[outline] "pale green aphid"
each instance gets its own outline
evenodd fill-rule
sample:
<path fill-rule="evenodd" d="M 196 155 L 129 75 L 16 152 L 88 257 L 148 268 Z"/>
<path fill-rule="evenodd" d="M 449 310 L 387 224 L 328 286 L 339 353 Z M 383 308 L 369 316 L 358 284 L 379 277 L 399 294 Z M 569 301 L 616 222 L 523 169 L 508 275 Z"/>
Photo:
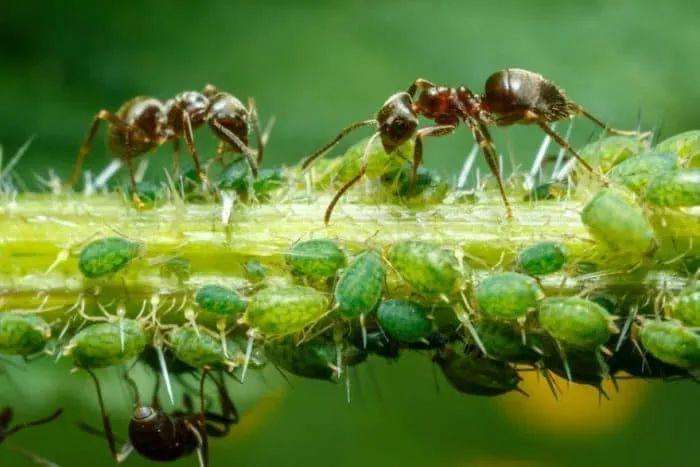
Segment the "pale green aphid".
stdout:
<path fill-rule="evenodd" d="M 77 367 L 93 369 L 125 364 L 137 357 L 145 348 L 147 341 L 147 335 L 138 321 L 124 318 L 117 321 L 100 323 L 91 325 L 78 332 L 70 341 L 64 353 L 72 356 Z"/>
<path fill-rule="evenodd" d="M 562 345 L 582 350 L 594 350 L 605 344 L 613 333 L 617 332 L 612 316 L 600 305 L 592 301 L 577 297 L 550 297 L 540 302 L 538 316 L 539 322 L 542 328 Z"/>
<path fill-rule="evenodd" d="M 655 149 L 662 152 L 672 152 L 676 154 L 680 157 L 682 166 L 687 167 L 700 167 L 700 130 L 693 130 L 675 135 L 659 143 Z"/>
<path fill-rule="evenodd" d="M 566 250 L 562 244 L 555 242 L 540 242 L 523 249 L 520 253 L 517 260 L 519 268 L 524 272 L 530 275 L 536 276 L 550 274 L 561 270 L 566 263 L 567 259 Z"/>
<path fill-rule="evenodd" d="M 278 336 L 296 333 L 315 322 L 327 312 L 329 303 L 326 295 L 312 288 L 303 286 L 290 286 L 286 287 L 270 288 L 261 290 L 251 298 L 246 314 L 246 320 L 250 326 L 267 336 Z"/>
<path fill-rule="evenodd" d="M 226 360 L 226 356 L 221 342 L 208 335 L 204 330 L 191 327 L 180 327 L 170 334 L 169 341 L 174 354 L 177 359 L 194 368 L 200 369 L 206 366 L 214 368 L 219 368 L 223 367 Z"/>
<path fill-rule="evenodd" d="M 584 208 L 581 215 L 582 221 L 596 239 L 618 253 L 633 255 L 638 258 L 644 256 L 653 251 L 657 244 L 654 231 L 640 206 L 636 204 L 630 193 L 620 190 L 608 188 L 604 188 L 593 197 Z"/>
<path fill-rule="evenodd" d="M 504 321 L 523 321 L 526 317 L 528 312 L 535 310 L 539 301 L 543 295 L 534 279 L 526 275 L 512 272 L 505 272 L 492 275 L 482 280 L 476 290 L 476 298 L 481 315 L 489 319 Z"/>
<path fill-rule="evenodd" d="M 324 279 L 334 277 L 338 270 L 346 264 L 346 258 L 345 254 L 338 246 L 336 242 L 328 239 L 315 239 L 299 242 L 293 245 L 286 255 L 286 261 L 295 273 L 314 279 Z"/>
<path fill-rule="evenodd" d="M 391 247 L 388 253 L 388 258 L 392 266 L 406 282 L 418 292 L 427 295 L 451 294 L 459 288 L 460 272 L 458 260 L 453 252 L 433 243 L 420 241 L 402 241 Z"/>
<path fill-rule="evenodd" d="M 678 159 L 675 154 L 669 153 L 648 152 L 635 157 L 629 158 L 614 167 L 610 172 L 610 179 L 615 182 L 620 183 L 624 185 L 631 190 L 639 194 L 643 194 L 648 186 L 650 181 L 659 176 L 674 172 L 678 167 Z"/>
<path fill-rule="evenodd" d="M 700 205 L 700 168 L 684 169 L 659 176 L 652 180 L 646 190 L 646 201 L 657 206 L 676 207 L 688 207 Z"/>
<path fill-rule="evenodd" d="M 234 317 L 244 312 L 247 305 L 246 301 L 240 297 L 236 291 L 216 284 L 210 284 L 202 286 L 198 289 L 195 295 L 195 301 L 203 311 L 224 317 Z"/>
<path fill-rule="evenodd" d="M 84 275 L 89 278 L 96 278 L 117 272 L 127 266 L 139 253 L 141 245 L 119 237 L 111 237 L 97 240 L 96 240 L 85 246 L 81 252 L 79 260 L 79 268 Z"/>
<path fill-rule="evenodd" d="M 352 319 L 371 313 L 377 305 L 381 297 L 385 278 L 385 269 L 380 256 L 376 251 L 365 251 L 358 255 L 341 274 L 335 288 L 334 296 L 336 305 L 340 314 L 345 318 Z"/>
<path fill-rule="evenodd" d="M 648 320 L 642 324 L 640 335 L 642 344 L 653 356 L 666 363 L 688 369 L 700 367 L 700 335 L 675 321 L 668 321 Z"/>
<path fill-rule="evenodd" d="M 394 339 L 400 342 L 411 343 L 418 342 L 428 337 L 433 328 L 431 320 L 426 309 L 414 302 L 403 300 L 386 300 L 380 304 L 377 314 L 378 321 L 385 333 Z"/>
<path fill-rule="evenodd" d="M 15 312 L 4 312 L 0 314 L 0 354 L 11 355 L 28 356 L 42 351 L 51 336 L 51 328 L 41 317 L 34 314 Z"/>
<path fill-rule="evenodd" d="M 634 137 L 620 136 L 609 136 L 589 144 L 582 148 L 580 152 L 581 156 L 593 167 L 598 169 L 604 173 L 608 172 L 611 168 L 629 158 L 638 154 L 647 149 L 647 145 L 644 141 Z"/>
<path fill-rule="evenodd" d="M 695 327 L 700 327 L 700 284 L 695 285 L 687 288 L 678 295 L 672 313 L 673 317 L 679 320 L 688 326 Z"/>

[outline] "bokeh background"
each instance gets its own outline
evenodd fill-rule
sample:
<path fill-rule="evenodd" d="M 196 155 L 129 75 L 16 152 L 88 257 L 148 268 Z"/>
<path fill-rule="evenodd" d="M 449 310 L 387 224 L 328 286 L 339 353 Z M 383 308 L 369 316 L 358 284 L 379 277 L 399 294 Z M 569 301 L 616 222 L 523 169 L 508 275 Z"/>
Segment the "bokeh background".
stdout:
<path fill-rule="evenodd" d="M 198 89 L 210 82 L 243 98 L 256 97 L 262 118 L 278 117 L 268 149 L 268 164 L 294 163 L 348 123 L 373 115 L 388 95 L 406 88 L 417 76 L 452 85 L 465 84 L 478 91 L 489 74 L 508 65 L 532 69 L 550 77 L 595 114 L 620 127 L 636 127 L 640 114 L 644 127 L 660 127 L 664 136 L 700 127 L 700 53 L 700 3 L 683 1 L 464 1 L 214 1 L 188 2 L 177 0 L 102 2 L 79 0 L 4 2 L 0 10 L 0 142 L 9 155 L 34 135 L 31 148 L 18 169 L 28 178 L 52 169 L 65 176 L 93 115 L 101 108 L 113 110 L 134 95 L 150 95 L 165 99 L 185 89 Z M 555 402 L 543 383 L 529 376 L 523 387 L 532 395 L 485 399 L 458 395 L 438 376 L 438 393 L 428 356 L 413 355 L 394 364 L 378 361 L 362 367 L 352 381 L 353 402 L 347 405 L 343 386 L 292 379 L 293 389 L 273 372 L 253 378 L 247 388 L 231 387 L 243 410 L 243 421 L 227 438 L 213 441 L 213 465 L 260 466 L 300 465 L 369 466 L 621 466 L 698 465 L 696 424 L 700 417 L 697 387 L 689 383 L 623 381 L 618 394 L 609 387 L 612 401 L 600 400 L 595 388 L 571 387 L 560 402 Z M 18 435 L 12 442 L 65 466 L 110 465 L 105 442 L 74 430 L 76 420 L 98 423 L 94 393 L 85 375 L 66 376 L 68 367 L 43 371 L 24 372 L 9 365 L 0 379 L 0 405 L 15 404 L 20 419 L 38 416 L 61 404 L 69 413 L 58 423 Z M 426 165 L 454 174 L 473 141 L 464 129 L 453 137 L 430 141 L 426 148 Z M 542 138 L 533 127 L 495 131 L 498 144 L 526 165 Z M 115 426 L 123 437 L 129 413 L 126 391 L 113 375 L 105 375 Z M 31 465 L 23 457 L 0 445 L 0 466 Z M 99 141 L 86 166 L 96 172 L 110 159 Z M 214 138 L 201 129 L 196 141 L 204 156 L 213 154 Z M 582 145 L 595 129 L 583 120 L 576 125 L 573 140 Z M 170 164 L 167 148 L 154 153 L 149 173 L 155 177 L 159 165 Z M 135 455 L 126 465 L 145 465 Z M 196 465 L 192 457 L 177 465 Z"/>

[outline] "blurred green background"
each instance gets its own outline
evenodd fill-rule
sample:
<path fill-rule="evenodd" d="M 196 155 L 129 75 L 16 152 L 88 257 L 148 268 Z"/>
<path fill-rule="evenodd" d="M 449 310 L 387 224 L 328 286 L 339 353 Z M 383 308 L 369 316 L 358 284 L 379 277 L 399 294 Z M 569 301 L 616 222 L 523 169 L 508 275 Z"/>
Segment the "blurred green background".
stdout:
<path fill-rule="evenodd" d="M 101 108 L 116 110 L 122 102 L 140 93 L 165 99 L 184 89 L 199 89 L 208 81 L 243 98 L 256 97 L 262 118 L 278 117 L 268 150 L 268 164 L 293 163 L 351 122 L 373 115 L 387 96 L 408 86 L 417 76 L 452 85 L 465 84 L 478 92 L 489 73 L 511 65 L 541 72 L 565 88 L 571 97 L 617 127 L 635 127 L 640 110 L 645 128 L 660 125 L 664 136 L 700 127 L 700 53 L 699 2 L 605 1 L 468 1 L 434 2 L 406 1 L 189 2 L 173 0 L 104 2 L 6 1 L 0 12 L 0 142 L 10 154 L 32 136 L 37 137 L 19 169 L 24 175 L 45 174 L 50 167 L 65 176 L 93 115 Z M 594 388 L 573 388 L 556 404 L 543 383 L 528 379 L 524 388 L 533 395 L 488 399 L 460 396 L 441 381 L 437 394 L 428 357 L 412 356 L 392 365 L 379 361 L 360 368 L 351 405 L 345 403 L 343 387 L 294 379 L 292 390 L 273 372 L 247 389 L 232 388 L 244 409 L 242 422 L 227 439 L 213 441 L 213 465 L 456 466 L 616 466 L 699 465 L 694 422 L 700 418 L 696 387 L 688 383 L 628 382 L 612 400 L 599 402 Z M 69 413 L 58 423 L 21 434 L 11 441 L 66 466 L 110 465 L 105 443 L 73 429 L 75 420 L 98 421 L 94 393 L 84 373 L 66 377 L 68 367 L 27 372 L 10 367 L 0 378 L 0 405 L 15 404 L 20 420 L 38 416 L 61 404 Z M 426 165 L 453 174 L 473 142 L 464 129 L 455 136 L 427 143 Z M 533 127 L 495 131 L 497 143 L 526 165 L 542 137 Z M 108 380 L 115 427 L 124 436 L 129 411 L 126 390 L 114 379 Z M 109 161 L 104 145 L 98 142 L 86 166 L 96 172 Z M 214 138 L 203 129 L 195 137 L 204 157 L 213 154 Z M 1 446 L 0 465 L 29 465 L 24 458 Z M 589 139 L 594 127 L 580 120 L 573 137 L 579 145 Z M 150 173 L 169 160 L 166 148 L 153 155 Z M 144 465 L 134 455 L 127 465 Z M 177 465 L 196 465 L 192 457 Z"/>

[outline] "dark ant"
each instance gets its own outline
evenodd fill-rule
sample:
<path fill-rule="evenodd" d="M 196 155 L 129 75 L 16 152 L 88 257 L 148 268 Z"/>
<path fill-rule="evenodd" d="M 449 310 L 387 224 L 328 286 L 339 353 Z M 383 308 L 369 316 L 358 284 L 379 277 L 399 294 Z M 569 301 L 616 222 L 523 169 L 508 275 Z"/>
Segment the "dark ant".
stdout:
<path fill-rule="evenodd" d="M 391 153 L 408 140 L 415 138 L 411 183 L 414 186 L 417 170 L 423 159 L 423 138 L 430 136 L 442 136 L 452 133 L 462 120 L 468 126 L 482 150 L 489 168 L 497 180 L 501 196 L 505 205 L 508 217 L 512 219 L 512 211 L 505 191 L 497 154 L 488 127 L 492 125 L 505 126 L 516 124 L 536 124 L 558 144 L 573 155 L 587 170 L 592 171 L 591 167 L 565 140 L 549 127 L 550 123 L 582 115 L 610 133 L 625 135 L 639 134 L 611 128 L 566 96 L 563 90 L 541 75 L 527 70 L 511 68 L 496 72 L 487 79 L 484 94 L 478 96 L 463 86 L 456 88 L 440 86 L 423 79 L 417 79 L 406 92 L 400 92 L 390 97 L 379 110 L 375 119 L 356 122 L 345 128 L 331 141 L 306 158 L 301 165 L 305 169 L 352 131 L 367 126 L 373 126 L 378 129 L 368 144 L 368 149 L 375 138 L 380 137 L 385 152 Z M 325 222 L 328 223 L 333 210 L 340 197 L 366 173 L 368 153 L 366 149 L 360 170 L 356 176 L 341 187 L 332 200 L 325 213 Z M 419 115 L 434 121 L 437 125 L 419 129 Z M 419 90 L 419 97 L 414 102 L 414 97 Z"/>
<path fill-rule="evenodd" d="M 129 424 L 129 441 L 118 451 L 116 445 L 118 441 L 112 430 L 111 424 L 105 408 L 101 389 L 98 379 L 92 371 L 88 371 L 94 382 L 97 392 L 102 417 L 104 432 L 83 423 L 79 424 L 80 428 L 87 432 L 107 439 L 110 452 L 117 464 L 123 462 L 133 450 L 149 460 L 158 461 L 173 461 L 197 452 L 200 467 L 207 467 L 209 463 L 208 437 L 222 437 L 228 434 L 232 425 L 238 422 L 238 412 L 226 389 L 222 374 L 217 378 L 205 369 L 200 377 L 199 392 L 200 405 L 199 411 L 195 411 L 190 395 L 185 394 L 182 398 L 186 411 L 177 411 L 167 414 L 161 409 L 158 397 L 160 382 L 158 378 L 150 405 L 142 405 L 135 382 L 127 374 L 126 379 L 135 394 L 136 406 Z M 222 414 L 207 411 L 204 394 L 205 380 L 207 375 L 216 383 Z"/>
<path fill-rule="evenodd" d="M 219 157 L 226 151 L 242 153 L 250 165 L 253 175 L 257 177 L 257 170 L 263 159 L 264 144 L 254 100 L 249 98 L 247 109 L 234 95 L 220 91 L 212 85 L 207 85 L 202 92 L 192 91 L 183 92 L 165 102 L 150 97 L 140 96 L 127 101 L 114 113 L 104 109 L 99 111 L 94 118 L 87 136 L 79 150 L 73 171 L 66 185 L 72 187 L 80 179 L 82 165 L 91 148 L 93 140 L 102 121 L 108 122 L 108 145 L 112 153 L 124 161 L 128 169 L 135 203 L 139 204 L 133 162 L 135 158 L 169 142 L 173 143 L 177 161 L 180 139 L 184 138 L 194 163 L 196 172 L 202 182 L 207 183 L 194 142 L 193 132 L 206 122 L 220 141 L 217 153 Z M 256 136 L 257 150 L 251 149 L 248 144 L 248 135 L 251 127 Z"/>

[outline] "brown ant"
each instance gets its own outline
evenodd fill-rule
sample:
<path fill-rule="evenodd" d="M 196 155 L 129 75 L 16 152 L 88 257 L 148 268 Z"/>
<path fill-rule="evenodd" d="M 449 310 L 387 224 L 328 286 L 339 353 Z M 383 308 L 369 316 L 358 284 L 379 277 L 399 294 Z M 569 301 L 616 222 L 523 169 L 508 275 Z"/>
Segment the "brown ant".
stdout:
<path fill-rule="evenodd" d="M 116 445 L 118 441 L 112 430 L 110 420 L 106 411 L 99 381 L 93 371 L 88 371 L 96 387 L 102 417 L 104 432 L 83 423 L 77 425 L 84 431 L 107 439 L 110 452 L 117 464 L 123 462 L 129 455 L 134 450 L 147 459 L 154 461 L 174 461 L 197 452 L 200 467 L 207 467 L 209 463 L 208 437 L 224 437 L 230 430 L 230 426 L 238 422 L 238 412 L 226 389 L 222 374 L 217 378 L 206 369 L 202 373 L 199 386 L 199 396 L 200 404 L 199 411 L 195 411 L 191 398 L 187 394 L 182 398 L 186 411 L 175 411 L 169 414 L 162 410 L 158 399 L 159 381 L 158 378 L 150 405 L 142 405 L 135 382 L 126 375 L 126 379 L 134 392 L 136 400 L 136 406 L 129 424 L 128 435 L 129 439 L 118 452 Z M 206 410 L 204 392 L 204 385 L 207 375 L 213 380 L 217 387 L 222 413 L 218 414 Z"/>
<path fill-rule="evenodd" d="M 638 133 L 618 130 L 611 128 L 566 96 L 563 90 L 541 75 L 527 70 L 511 68 L 496 72 L 487 79 L 484 93 L 478 96 L 463 86 L 456 88 L 436 85 L 424 79 L 417 79 L 406 92 L 397 93 L 390 97 L 379 110 L 375 119 L 356 122 L 345 128 L 331 141 L 306 158 L 301 165 L 305 169 L 352 131 L 367 126 L 375 126 L 377 131 L 367 145 L 360 169 L 357 175 L 340 188 L 330 203 L 325 214 L 325 222 L 328 223 L 333 210 L 341 196 L 366 173 L 368 150 L 374 138 L 380 137 L 385 152 L 391 153 L 408 140 L 415 138 L 411 183 L 412 188 L 423 156 L 423 138 L 427 136 L 442 136 L 453 132 L 461 120 L 468 126 L 484 154 L 487 163 L 498 184 L 508 217 L 512 219 L 512 211 L 505 191 L 497 154 L 488 127 L 492 125 L 505 126 L 516 124 L 536 124 L 558 144 L 573 155 L 587 170 L 592 171 L 591 167 L 565 140 L 549 127 L 550 123 L 582 115 L 610 133 L 629 135 Z M 433 120 L 437 125 L 419 129 L 419 116 Z M 417 91 L 421 91 L 418 98 L 414 100 Z"/>
<path fill-rule="evenodd" d="M 212 85 L 207 85 L 202 92 L 186 91 L 165 102 L 151 97 L 140 96 L 127 101 L 114 113 L 103 109 L 96 114 L 89 131 L 79 150 L 73 171 L 66 185 L 72 187 L 80 179 L 82 165 L 92 146 L 92 142 L 102 121 L 108 122 L 108 145 L 112 153 L 124 161 L 128 168 L 135 203 L 139 204 L 133 163 L 134 159 L 168 142 L 172 142 L 177 156 L 179 150 L 179 141 L 184 138 L 192 158 L 199 178 L 206 184 L 207 180 L 194 144 L 193 132 L 206 122 L 220 141 L 217 152 L 219 156 L 226 151 L 242 153 L 249 163 L 254 177 L 263 158 L 264 145 L 254 100 L 249 98 L 247 109 L 234 95 L 220 91 Z M 257 150 L 251 149 L 248 144 L 248 135 L 251 127 L 256 136 Z"/>

